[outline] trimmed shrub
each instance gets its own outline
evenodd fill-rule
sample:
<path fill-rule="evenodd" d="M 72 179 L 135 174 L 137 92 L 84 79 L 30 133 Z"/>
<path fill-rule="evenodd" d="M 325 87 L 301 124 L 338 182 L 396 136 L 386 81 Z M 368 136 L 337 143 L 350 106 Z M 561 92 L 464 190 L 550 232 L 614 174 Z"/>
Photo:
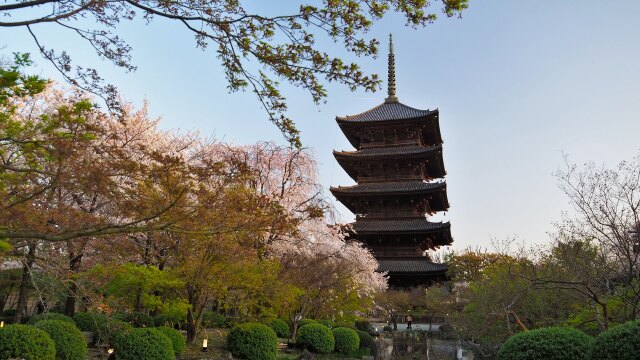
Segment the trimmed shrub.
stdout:
<path fill-rule="evenodd" d="M 113 346 L 116 340 L 116 337 L 123 333 L 133 330 L 133 326 L 129 323 L 114 319 L 107 318 L 103 323 L 98 323 L 95 334 L 95 343 L 99 345 Z"/>
<path fill-rule="evenodd" d="M 226 320 L 225 316 L 217 312 L 213 311 L 204 311 L 202 318 L 202 325 L 207 328 L 222 328 L 226 326 Z"/>
<path fill-rule="evenodd" d="M 173 346 L 174 354 L 177 355 L 181 354 L 184 350 L 186 345 L 186 340 L 180 331 L 176 330 L 172 328 L 166 327 L 161 327 L 156 328 L 160 331 L 171 340 Z"/>
<path fill-rule="evenodd" d="M 28 324 L 34 324 L 40 321 L 49 320 L 58 320 L 67 322 L 74 325 L 75 326 L 75 322 L 72 318 L 60 313 L 53 313 L 52 312 L 48 313 L 38 314 L 33 316 L 29 319 Z"/>
<path fill-rule="evenodd" d="M 73 319 L 77 327 L 82 331 L 97 332 L 97 329 L 103 325 L 107 320 L 106 315 L 95 313 L 84 312 L 80 312 L 75 314 Z"/>
<path fill-rule="evenodd" d="M 227 341 L 228 348 L 234 356 L 251 360 L 275 360 L 278 346 L 278 339 L 276 333 L 269 327 L 263 324 L 253 323 L 243 323 L 232 328 L 228 336 Z"/>
<path fill-rule="evenodd" d="M 591 350 L 590 358 L 600 360 L 626 359 L 631 360 L 640 360 L 640 320 L 635 320 L 611 328 L 603 332 L 596 337 Z"/>
<path fill-rule="evenodd" d="M 45 320 L 37 322 L 34 326 L 37 328 L 46 332 L 55 344 L 57 360 L 82 360 L 86 359 L 87 353 L 87 347 L 84 335 L 82 333 L 75 325 L 61 320 Z"/>
<path fill-rule="evenodd" d="M 316 323 L 312 323 L 303 326 L 298 330 L 296 342 L 300 345 L 313 352 L 320 353 L 330 353 L 334 350 L 335 340 L 332 331 L 323 325 Z"/>
<path fill-rule="evenodd" d="M 298 329 L 306 325 L 311 324 L 315 324 L 319 323 L 315 320 L 311 319 L 303 319 L 298 322 Z"/>
<path fill-rule="evenodd" d="M 287 338 L 291 336 L 291 332 L 288 323 L 281 319 L 275 319 L 270 322 L 269 326 L 273 329 L 277 336 L 283 338 Z"/>
<path fill-rule="evenodd" d="M 365 331 L 360 330 L 356 330 L 360 340 L 360 345 L 358 346 L 362 349 L 366 348 L 373 349 L 374 341 L 373 337 L 367 332 Z"/>
<path fill-rule="evenodd" d="M 393 331 L 393 327 L 390 325 L 386 325 L 383 327 L 383 331 L 387 332 L 391 332 Z"/>
<path fill-rule="evenodd" d="M 163 327 L 161 326 L 176 327 L 174 326 L 180 327 L 185 321 L 187 319 L 173 314 L 160 314 L 153 317 L 153 322 L 154 320 L 155 327 Z"/>
<path fill-rule="evenodd" d="M 355 326 L 356 330 L 359 330 L 367 332 L 374 332 L 373 327 L 369 321 L 363 320 L 356 320 L 355 322 Z"/>
<path fill-rule="evenodd" d="M 0 359 L 13 359 L 38 360 L 54 360 L 56 357 L 56 348 L 53 341 L 46 332 L 32 326 L 16 324 L 6 326 L 0 329 Z"/>
<path fill-rule="evenodd" d="M 175 356 L 171 340 L 159 330 L 152 328 L 136 328 L 120 334 L 115 337 L 114 349 L 117 360 L 174 360 Z"/>
<path fill-rule="evenodd" d="M 553 327 L 548 327 L 519 333 L 509 337 L 500 349 L 497 355 L 497 360 L 568 360 L 583 359 L 587 358 L 592 341 L 591 337 L 577 330 L 571 328 Z"/>
<path fill-rule="evenodd" d="M 114 314 L 113 317 L 114 318 L 121 321 L 127 322 L 131 324 L 135 327 L 154 327 L 155 323 L 153 317 L 145 313 L 141 312 L 133 312 L 129 313 L 122 313 Z"/>
<path fill-rule="evenodd" d="M 318 323 L 322 325 L 331 329 L 336 327 L 336 325 L 333 321 L 324 319 L 320 319 L 322 320 L 317 320 L 317 324 Z"/>
<path fill-rule="evenodd" d="M 340 327 L 332 330 L 334 338 L 335 346 L 335 351 L 341 353 L 350 353 L 358 349 L 360 345 L 360 341 L 357 331 L 350 328 L 344 327 Z"/>

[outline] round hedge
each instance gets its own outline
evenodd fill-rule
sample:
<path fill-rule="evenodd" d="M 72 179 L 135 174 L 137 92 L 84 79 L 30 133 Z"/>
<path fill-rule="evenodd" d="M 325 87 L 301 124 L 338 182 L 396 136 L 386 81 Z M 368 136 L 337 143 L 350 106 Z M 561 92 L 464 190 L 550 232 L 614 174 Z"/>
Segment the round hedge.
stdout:
<path fill-rule="evenodd" d="M 297 338 L 296 340 L 298 344 L 313 352 L 320 353 L 330 353 L 334 350 L 335 340 L 332 332 L 329 328 L 317 323 L 312 323 L 302 326 L 298 331 Z"/>
<path fill-rule="evenodd" d="M 29 319 L 28 324 L 34 324 L 40 321 L 51 320 L 58 320 L 67 322 L 74 325 L 74 327 L 76 323 L 75 323 L 74 319 L 63 314 L 49 312 L 51 313 L 47 313 L 39 314 L 33 316 Z"/>
<path fill-rule="evenodd" d="M 575 329 L 558 327 L 548 327 L 519 333 L 509 337 L 500 349 L 497 356 L 497 360 L 568 360 L 583 359 L 587 358 L 592 341 L 591 337 Z"/>
<path fill-rule="evenodd" d="M 61 320 L 45 320 L 37 322 L 34 326 L 37 328 L 46 332 L 55 344 L 57 360 L 82 360 L 86 359 L 87 353 L 87 346 L 84 335 L 82 333 L 76 326 Z"/>
<path fill-rule="evenodd" d="M 330 329 L 335 328 L 336 326 L 334 322 L 330 320 L 322 319 L 321 320 L 317 320 L 316 322 L 324 326 L 329 328 Z"/>
<path fill-rule="evenodd" d="M 12 359 L 37 360 L 54 360 L 56 357 L 56 348 L 53 341 L 46 332 L 32 326 L 16 324 L 6 326 L 0 329 L 0 359 Z"/>
<path fill-rule="evenodd" d="M 142 312 L 132 312 L 130 313 L 122 313 L 114 314 L 113 316 L 115 319 L 130 323 L 135 327 L 155 327 L 155 322 L 152 316 Z"/>
<path fill-rule="evenodd" d="M 608 330 L 603 332 L 596 337 L 592 347 L 590 358 L 600 360 L 626 359 L 631 360 L 640 360 L 640 320 L 632 321 L 613 327 Z"/>
<path fill-rule="evenodd" d="M 291 336 L 291 332 L 288 323 L 281 319 L 275 319 L 270 322 L 270 326 L 274 331 L 278 337 L 285 338 Z"/>
<path fill-rule="evenodd" d="M 204 311 L 202 319 L 202 325 L 207 328 L 222 328 L 226 326 L 226 320 L 225 316 L 217 312 L 213 311 Z"/>
<path fill-rule="evenodd" d="M 374 341 L 373 337 L 368 333 L 368 332 L 360 330 L 356 330 L 360 340 L 360 348 L 362 349 L 366 348 L 373 349 Z"/>
<path fill-rule="evenodd" d="M 303 319 L 298 322 L 298 329 L 306 325 L 311 324 L 315 324 L 319 323 L 315 320 L 311 319 Z"/>
<path fill-rule="evenodd" d="M 116 359 L 121 360 L 174 360 L 175 356 L 171 340 L 159 330 L 152 328 L 134 328 L 132 330 L 122 333 L 115 337 L 114 347 Z"/>
<path fill-rule="evenodd" d="M 114 319 L 107 318 L 103 323 L 97 323 L 97 326 L 95 334 L 95 343 L 99 345 L 113 346 L 116 340 L 116 337 L 123 333 L 130 332 L 134 327 L 129 323 Z"/>
<path fill-rule="evenodd" d="M 173 346 L 173 350 L 175 355 L 179 355 L 184 351 L 186 344 L 186 340 L 184 336 L 183 336 L 181 332 L 175 329 L 163 326 L 156 328 L 160 331 L 171 340 Z"/>
<path fill-rule="evenodd" d="M 335 343 L 335 351 L 342 353 L 350 353 L 359 349 L 360 344 L 360 340 L 357 331 L 350 328 L 344 327 L 339 327 L 332 330 L 333 334 Z"/>
<path fill-rule="evenodd" d="M 269 327 L 263 324 L 255 323 L 245 323 L 234 326 L 229 333 L 227 340 L 228 347 L 234 356 L 251 360 L 275 360 L 278 346 L 278 339 L 276 333 Z"/>
<path fill-rule="evenodd" d="M 80 312 L 75 314 L 73 319 L 76 325 L 81 331 L 85 331 L 96 332 L 98 328 L 102 326 L 107 320 L 106 315 L 95 313 L 84 312 Z"/>

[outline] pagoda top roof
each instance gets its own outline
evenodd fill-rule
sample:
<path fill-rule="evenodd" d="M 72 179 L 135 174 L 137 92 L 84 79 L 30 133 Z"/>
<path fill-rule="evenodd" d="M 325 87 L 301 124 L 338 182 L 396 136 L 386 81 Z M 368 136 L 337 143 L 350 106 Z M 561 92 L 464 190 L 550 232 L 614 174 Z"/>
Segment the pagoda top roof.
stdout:
<path fill-rule="evenodd" d="M 445 264 L 435 263 L 430 261 L 425 258 L 419 258 L 415 259 L 394 259 L 384 260 L 382 259 L 378 260 L 379 265 L 377 271 L 381 272 L 398 273 L 425 273 L 446 272 L 449 267 Z"/>
<path fill-rule="evenodd" d="M 400 233 L 413 232 L 425 232 L 445 230 L 450 229 L 450 223 L 436 222 L 430 222 L 425 219 L 416 219 L 414 220 L 371 220 L 357 221 L 352 224 L 353 230 L 358 234 L 369 233 L 392 232 Z"/>
<path fill-rule="evenodd" d="M 397 101 L 391 102 L 385 101 L 385 102 L 371 109 L 355 115 L 350 115 L 342 117 L 339 116 L 335 118 L 339 122 L 373 122 L 391 120 L 401 120 L 427 117 L 438 113 L 438 109 L 432 110 L 422 110 L 413 108 Z"/>
<path fill-rule="evenodd" d="M 387 157 L 411 155 L 425 155 L 443 150 L 441 145 L 427 147 L 419 146 L 409 146 L 387 147 L 366 148 L 358 151 L 334 151 L 335 156 L 354 157 Z"/>
<path fill-rule="evenodd" d="M 361 183 L 356 185 L 344 187 L 331 187 L 332 193 L 345 195 L 350 194 L 358 195 L 363 194 L 372 194 L 370 193 L 385 195 L 397 193 L 419 193 L 436 190 L 446 189 L 446 182 L 439 182 L 411 181 L 409 182 L 392 182 L 370 183 Z"/>

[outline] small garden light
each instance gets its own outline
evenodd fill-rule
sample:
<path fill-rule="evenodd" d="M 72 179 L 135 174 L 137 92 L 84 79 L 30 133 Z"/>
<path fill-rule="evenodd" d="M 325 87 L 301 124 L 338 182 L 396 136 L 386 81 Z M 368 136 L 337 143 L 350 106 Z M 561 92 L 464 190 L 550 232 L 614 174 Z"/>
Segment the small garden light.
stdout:
<path fill-rule="evenodd" d="M 0 321 L 0 328 L 3 328 L 4 326 L 4 321 Z"/>
<path fill-rule="evenodd" d="M 202 348 L 202 352 L 207 352 L 208 350 L 208 339 L 203 339 Z"/>
<path fill-rule="evenodd" d="M 110 360 L 114 360 L 115 358 L 114 349 L 112 348 L 110 348 L 107 350 L 108 358 L 106 359 Z"/>

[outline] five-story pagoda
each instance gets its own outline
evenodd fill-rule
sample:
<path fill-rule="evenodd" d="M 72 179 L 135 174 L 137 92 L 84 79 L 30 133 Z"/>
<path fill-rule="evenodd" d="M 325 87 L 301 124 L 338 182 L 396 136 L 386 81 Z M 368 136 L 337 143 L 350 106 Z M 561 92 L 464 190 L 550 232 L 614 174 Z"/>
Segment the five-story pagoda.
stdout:
<path fill-rule="evenodd" d="M 331 191 L 335 197 L 357 216 L 350 236 L 364 243 L 373 253 L 379 264 L 379 271 L 388 271 L 390 287 L 403 288 L 427 284 L 444 279 L 447 269 L 446 265 L 432 262 L 425 252 L 452 243 L 449 223 L 430 222 L 428 218 L 438 212 L 447 210 L 449 206 L 446 192 L 445 171 L 442 155 L 442 140 L 439 127 L 438 110 L 418 110 L 400 103 L 395 92 L 395 63 L 392 40 L 390 36 L 388 96 L 382 104 L 360 114 L 336 118 L 338 124 L 349 141 L 357 150 L 333 152 L 337 161 L 357 185 L 346 187 L 332 187 Z"/>

